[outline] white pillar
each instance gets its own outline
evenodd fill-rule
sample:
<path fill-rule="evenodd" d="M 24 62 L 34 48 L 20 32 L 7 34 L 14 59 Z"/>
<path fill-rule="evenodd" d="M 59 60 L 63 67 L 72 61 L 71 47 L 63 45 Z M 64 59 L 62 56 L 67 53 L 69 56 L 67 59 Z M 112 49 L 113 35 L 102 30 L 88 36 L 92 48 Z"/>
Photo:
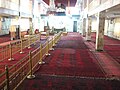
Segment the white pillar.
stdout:
<path fill-rule="evenodd" d="M 103 12 L 102 12 L 98 13 L 97 21 L 98 23 L 98 29 L 96 33 L 96 50 L 98 51 L 102 51 L 104 46 L 104 33 L 105 19 L 105 15 L 104 14 L 106 13 Z"/>
<path fill-rule="evenodd" d="M 86 40 L 89 41 L 91 40 L 91 18 L 89 16 L 86 21 Z"/>
<path fill-rule="evenodd" d="M 84 17 L 83 21 L 82 30 L 82 35 L 85 36 L 86 32 L 86 19 Z"/>

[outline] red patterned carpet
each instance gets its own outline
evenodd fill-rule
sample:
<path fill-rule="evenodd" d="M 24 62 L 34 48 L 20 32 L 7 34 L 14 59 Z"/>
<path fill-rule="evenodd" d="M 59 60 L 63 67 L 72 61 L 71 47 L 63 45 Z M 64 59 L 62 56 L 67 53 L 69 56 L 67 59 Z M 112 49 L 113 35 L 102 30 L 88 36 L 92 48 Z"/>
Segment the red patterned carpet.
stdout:
<path fill-rule="evenodd" d="M 108 55 L 110 55 L 113 59 L 114 60 L 118 62 L 120 65 L 120 40 L 115 39 L 107 36 L 104 36 L 104 49 Z M 92 33 L 92 42 L 96 43 L 95 42 L 96 36 L 96 33 Z"/>
<path fill-rule="evenodd" d="M 58 76 L 52 75 L 48 76 L 50 75 L 39 75 L 41 76 L 35 75 L 37 76 L 36 78 L 32 80 L 27 79 L 23 82 L 25 83 L 21 85 L 22 86 L 17 89 L 18 90 L 119 90 L 120 86 L 120 81 L 114 80 L 96 79 L 98 78 L 94 79 L 96 78 L 88 78 L 74 77 L 76 76 L 72 77 Z"/>
<path fill-rule="evenodd" d="M 10 35 L 3 35 L 1 36 L 0 37 L 0 43 L 1 43 L 5 42 L 10 41 L 11 37 L 10 39 Z"/>
<path fill-rule="evenodd" d="M 55 51 L 50 52 L 51 54 L 51 56 L 47 57 L 44 61 L 48 63 L 46 64 L 41 67 L 39 72 L 37 73 L 40 74 L 49 74 L 62 75 L 75 76 L 73 75 L 77 76 L 81 76 L 94 77 L 94 76 L 99 77 L 105 76 L 104 72 L 101 69 L 96 63 L 95 61 L 96 59 L 88 49 L 86 45 L 84 43 L 81 36 L 77 33 L 70 33 L 66 36 L 63 36 L 59 42 L 58 43 L 55 49 Z"/>
<path fill-rule="evenodd" d="M 101 67 L 97 61 L 96 57 L 93 54 L 88 48 L 84 42 L 83 38 L 77 33 L 68 33 L 68 35 L 67 36 L 63 36 L 59 42 L 57 44 L 54 51 L 50 51 L 51 54 L 52 55 L 47 57 L 43 60 L 47 63 L 45 64 L 40 66 L 39 64 L 34 74 L 36 75 L 36 78 L 32 80 L 28 80 L 26 79 L 18 89 L 19 90 L 119 90 L 120 81 L 118 80 L 107 80 L 106 78 L 107 75 Z"/>

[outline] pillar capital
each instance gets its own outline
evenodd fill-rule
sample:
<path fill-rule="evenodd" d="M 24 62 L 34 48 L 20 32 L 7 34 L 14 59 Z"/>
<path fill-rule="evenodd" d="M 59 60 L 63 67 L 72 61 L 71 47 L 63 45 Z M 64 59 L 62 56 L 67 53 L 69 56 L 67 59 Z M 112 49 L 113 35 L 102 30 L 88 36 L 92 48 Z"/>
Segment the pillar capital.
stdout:
<path fill-rule="evenodd" d="M 101 11 L 103 12 L 99 12 L 94 15 L 98 18 L 105 18 L 105 11 Z"/>

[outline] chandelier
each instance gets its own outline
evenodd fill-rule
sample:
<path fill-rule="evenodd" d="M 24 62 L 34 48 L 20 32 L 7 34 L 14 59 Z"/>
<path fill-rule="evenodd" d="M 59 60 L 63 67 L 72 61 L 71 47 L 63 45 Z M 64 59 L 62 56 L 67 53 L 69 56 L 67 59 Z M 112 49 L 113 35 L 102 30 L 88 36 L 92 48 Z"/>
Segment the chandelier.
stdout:
<path fill-rule="evenodd" d="M 55 2 L 54 0 L 49 0 L 49 7 L 47 11 L 47 14 L 55 14 L 56 11 Z"/>
<path fill-rule="evenodd" d="M 54 15 L 58 13 L 65 13 L 66 7 L 61 3 L 57 3 L 57 5 L 55 5 L 55 0 L 49 0 L 49 7 L 47 11 L 47 14 L 50 15 L 50 14 Z"/>

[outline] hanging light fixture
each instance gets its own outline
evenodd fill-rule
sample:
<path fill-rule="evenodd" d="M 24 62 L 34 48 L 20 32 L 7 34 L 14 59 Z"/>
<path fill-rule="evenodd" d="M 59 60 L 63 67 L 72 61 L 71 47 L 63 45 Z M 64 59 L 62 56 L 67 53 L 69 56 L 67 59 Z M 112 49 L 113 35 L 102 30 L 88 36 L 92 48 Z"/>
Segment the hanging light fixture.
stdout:
<path fill-rule="evenodd" d="M 68 0 L 68 14 L 70 14 L 70 0 Z"/>
<path fill-rule="evenodd" d="M 56 6 L 57 9 L 56 12 L 65 12 L 66 7 L 65 6 L 64 4 L 60 3 L 59 2 Z"/>
<path fill-rule="evenodd" d="M 56 11 L 55 2 L 54 0 L 49 0 L 49 7 L 47 11 L 47 14 L 55 14 Z"/>

